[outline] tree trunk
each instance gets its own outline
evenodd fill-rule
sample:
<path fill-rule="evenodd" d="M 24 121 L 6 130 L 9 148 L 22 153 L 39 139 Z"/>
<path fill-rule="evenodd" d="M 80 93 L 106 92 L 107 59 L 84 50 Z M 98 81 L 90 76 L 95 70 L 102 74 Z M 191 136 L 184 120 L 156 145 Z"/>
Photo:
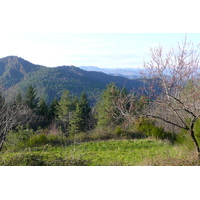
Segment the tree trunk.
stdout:
<path fill-rule="evenodd" d="M 1 152 L 5 139 L 5 134 L 3 134 L 2 138 L 1 136 L 0 146 L 0 150 Z"/>
<path fill-rule="evenodd" d="M 190 134 L 192 138 L 198 153 L 198 158 L 200 161 L 200 148 L 198 143 L 194 134 L 194 132 L 193 127 L 190 131 Z"/>

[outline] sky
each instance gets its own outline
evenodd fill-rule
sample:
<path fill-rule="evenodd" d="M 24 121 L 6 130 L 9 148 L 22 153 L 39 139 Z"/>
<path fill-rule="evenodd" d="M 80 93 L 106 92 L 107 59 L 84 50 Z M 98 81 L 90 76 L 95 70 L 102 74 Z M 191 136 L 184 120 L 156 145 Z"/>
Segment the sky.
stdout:
<path fill-rule="evenodd" d="M 95 66 L 105 68 L 135 68 L 142 67 L 144 59 L 147 59 L 150 47 L 155 47 L 160 44 L 167 48 L 175 45 L 183 40 L 186 34 L 189 40 L 195 43 L 200 43 L 200 27 L 198 26 L 199 12 L 194 0 L 191 0 L 189 5 L 186 1 L 181 3 L 181 10 L 179 1 L 170 0 L 165 3 L 158 0 L 149 1 L 145 0 L 136 1 L 132 0 L 103 0 L 99 1 L 93 0 L 75 0 L 71 1 L 65 0 L 28 0 L 1 0 L 0 25 L 0 58 L 11 55 L 15 55 L 23 58 L 35 64 L 40 64 L 49 67 L 54 67 L 63 65 L 86 66 Z"/>
<path fill-rule="evenodd" d="M 4 57 L 12 55 L 21 57 L 35 64 L 43 65 L 49 67 L 53 67 L 65 65 L 84 66 L 95 66 L 103 68 L 135 68 L 142 67 L 143 61 L 147 59 L 150 51 L 150 47 L 154 48 L 160 44 L 167 49 L 172 46 L 176 46 L 178 42 L 181 42 L 187 36 L 188 41 L 190 40 L 196 44 L 200 43 L 200 34 L 198 33 L 193 34 L 189 33 L 8 33 L 6 34 L 1 34 L 0 41 L 0 57 Z"/>

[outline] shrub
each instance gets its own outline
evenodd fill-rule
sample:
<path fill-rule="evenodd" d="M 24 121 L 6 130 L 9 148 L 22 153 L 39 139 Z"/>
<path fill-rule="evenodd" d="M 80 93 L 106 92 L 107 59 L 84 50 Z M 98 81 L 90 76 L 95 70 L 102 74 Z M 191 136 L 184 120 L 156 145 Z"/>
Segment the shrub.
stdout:
<path fill-rule="evenodd" d="M 65 145 L 67 143 L 67 139 L 66 136 L 62 135 L 59 135 L 49 134 L 46 136 L 47 138 L 48 145 L 49 144 L 53 146 Z"/>
<path fill-rule="evenodd" d="M 59 151 L 59 153 L 35 152 L 22 152 L 18 153 L 12 154 L 7 154 L 1 157 L 0 158 L 0 165 L 3 166 L 85 166 L 89 165 L 89 161 L 86 160 L 81 157 L 65 157 L 62 152 L 61 154 Z"/>
<path fill-rule="evenodd" d="M 36 134 L 29 138 L 28 142 L 27 140 L 27 145 L 31 147 L 34 146 L 39 146 L 47 144 L 48 142 L 47 136 L 44 134 Z"/>
<path fill-rule="evenodd" d="M 162 128 L 158 127 L 154 127 L 156 126 L 152 127 L 151 134 L 153 137 L 160 139 L 164 139 L 164 130 Z"/>
<path fill-rule="evenodd" d="M 104 140 L 113 139 L 117 138 L 116 134 L 109 128 L 103 127 L 99 127 L 97 128 L 91 132 L 89 134 L 89 139 L 92 140 Z"/>
<path fill-rule="evenodd" d="M 30 128 L 23 129 L 23 127 L 19 127 L 21 126 L 17 127 L 16 128 L 16 129 L 9 132 L 6 138 L 5 145 L 4 144 L 4 149 L 13 148 L 20 148 L 26 146 L 26 144 L 29 138 L 33 136 L 34 134 L 34 133 L 33 129 L 28 129 Z"/>
<path fill-rule="evenodd" d="M 114 133 L 119 137 L 122 136 L 123 132 L 121 127 L 117 126 L 115 130 L 114 129 Z"/>
<path fill-rule="evenodd" d="M 146 119 L 139 119 L 139 120 L 135 122 L 136 131 L 137 130 L 141 132 L 147 136 L 153 137 L 157 139 L 166 139 L 173 143 L 176 139 L 175 134 L 170 132 L 165 132 L 163 128 L 161 127 L 157 127 L 153 121 Z"/>
<path fill-rule="evenodd" d="M 194 148 L 194 144 L 192 140 L 190 135 L 189 135 L 187 131 L 183 130 L 181 132 L 176 135 L 176 144 L 182 145 L 183 146 L 187 149 L 189 150 L 193 150 Z"/>

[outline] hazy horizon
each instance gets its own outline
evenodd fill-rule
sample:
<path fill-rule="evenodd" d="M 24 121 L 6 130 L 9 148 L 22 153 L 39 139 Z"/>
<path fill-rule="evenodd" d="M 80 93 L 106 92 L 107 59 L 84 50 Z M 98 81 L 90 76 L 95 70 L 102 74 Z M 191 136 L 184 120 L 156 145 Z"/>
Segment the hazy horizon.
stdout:
<path fill-rule="evenodd" d="M 198 42 L 199 33 L 192 34 L 176 33 L 59 33 L 11 33 L 9 34 L 1 34 L 0 41 L 1 46 L 0 57 L 4 57 L 12 55 L 21 57 L 35 64 L 43 65 L 49 67 L 53 67 L 65 65 L 73 65 L 77 67 L 82 66 L 94 66 L 102 68 L 135 68 L 142 67 L 143 61 L 147 59 L 150 47 L 154 48 L 160 44 L 166 49 L 170 48 L 171 46 L 175 46 L 185 38 L 185 36 L 195 44 L 199 43 Z"/>

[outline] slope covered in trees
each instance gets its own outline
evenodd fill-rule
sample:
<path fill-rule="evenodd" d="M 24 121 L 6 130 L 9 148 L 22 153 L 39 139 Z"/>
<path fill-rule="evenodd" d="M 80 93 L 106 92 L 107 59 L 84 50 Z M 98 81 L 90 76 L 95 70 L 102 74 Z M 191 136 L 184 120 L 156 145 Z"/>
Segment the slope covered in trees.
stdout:
<path fill-rule="evenodd" d="M 63 66 L 52 68 L 50 68 L 38 65 L 35 65 L 21 58 L 14 56 L 11 56 L 0 59 L 0 82 L 3 90 L 7 95 L 11 96 L 15 96 L 19 91 L 23 93 L 25 92 L 29 85 L 33 85 L 37 89 L 39 97 L 45 99 L 49 104 L 55 97 L 59 98 L 62 93 L 65 89 L 69 90 L 73 95 L 79 95 L 84 91 L 88 96 L 90 102 L 96 101 L 96 96 L 100 93 L 102 89 L 105 89 L 107 84 L 113 82 L 119 87 L 126 87 L 129 91 L 133 89 L 141 86 L 142 82 L 139 80 L 130 80 L 122 77 L 118 77 L 105 74 L 101 72 L 88 72 L 80 69 L 74 66 Z"/>

